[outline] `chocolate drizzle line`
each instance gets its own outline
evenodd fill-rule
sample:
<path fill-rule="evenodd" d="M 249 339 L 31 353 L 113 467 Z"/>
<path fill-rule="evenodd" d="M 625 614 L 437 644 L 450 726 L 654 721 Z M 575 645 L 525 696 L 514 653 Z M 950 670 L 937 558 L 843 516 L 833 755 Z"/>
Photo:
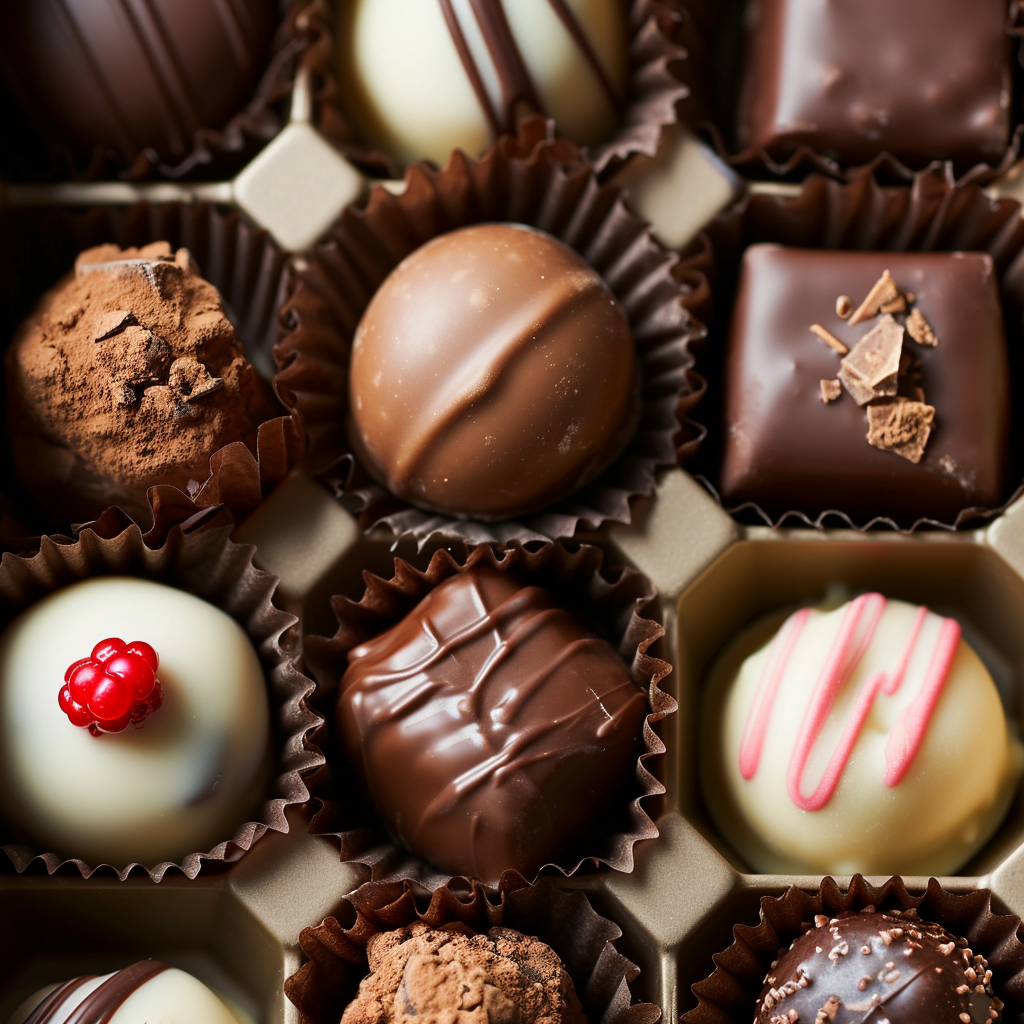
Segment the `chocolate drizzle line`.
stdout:
<path fill-rule="evenodd" d="M 127 967 L 110 977 L 84 999 L 65 1019 L 64 1024 L 108 1024 L 127 999 L 155 976 L 169 969 L 166 964 L 155 960 L 146 960 Z M 95 979 L 96 975 L 90 975 L 69 981 L 50 994 L 28 1017 L 25 1024 L 48 1024 L 56 1019 L 56 1011 L 66 998 L 85 982 Z"/>
<path fill-rule="evenodd" d="M 501 110 L 495 111 L 489 99 L 480 69 L 473 57 L 453 7 L 452 0 L 438 0 L 451 37 L 480 106 L 494 135 L 515 131 L 518 108 L 523 105 L 544 116 L 545 112 L 529 70 L 509 25 L 502 0 L 470 0 L 470 4 L 497 74 L 501 93 Z M 548 0 L 549 4 L 597 78 L 613 109 L 620 110 L 621 102 L 609 77 L 575 16 L 564 0 Z"/>

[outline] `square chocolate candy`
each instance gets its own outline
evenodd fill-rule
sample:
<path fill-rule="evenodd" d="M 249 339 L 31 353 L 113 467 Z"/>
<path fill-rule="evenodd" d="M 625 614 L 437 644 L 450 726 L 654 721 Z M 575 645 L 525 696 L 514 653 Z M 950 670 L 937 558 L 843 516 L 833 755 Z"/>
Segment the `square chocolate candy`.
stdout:
<path fill-rule="evenodd" d="M 906 525 L 923 516 L 951 524 L 964 508 L 998 506 L 1004 499 L 1010 412 L 1008 355 L 1001 307 L 992 260 L 984 253 L 877 253 L 800 249 L 761 244 L 745 251 L 728 344 L 725 377 L 725 440 L 719 490 L 727 508 L 753 501 L 774 518 L 789 510 L 815 516 L 826 510 L 842 510 L 859 523 L 879 515 Z M 900 438 L 887 450 L 868 442 L 869 418 L 899 402 L 891 378 L 879 386 L 877 400 L 859 405 L 850 389 L 856 366 L 841 374 L 843 355 L 810 329 L 815 324 L 851 350 L 869 333 L 893 323 L 876 309 L 859 324 L 836 300 L 847 295 L 855 311 L 887 269 L 906 304 L 894 317 L 905 328 L 899 395 L 914 403 L 904 409 L 935 409 L 918 463 L 906 456 L 916 438 Z M 911 332 L 923 317 L 938 343 L 933 347 L 913 340 Z"/>
<path fill-rule="evenodd" d="M 754 0 L 736 136 L 740 146 L 766 150 L 776 160 L 785 160 L 803 144 L 846 165 L 863 164 L 885 150 L 912 167 L 920 168 L 934 159 L 949 159 L 963 169 L 981 162 L 997 163 L 1005 152 L 1009 136 L 1011 53 L 1006 0 Z"/>

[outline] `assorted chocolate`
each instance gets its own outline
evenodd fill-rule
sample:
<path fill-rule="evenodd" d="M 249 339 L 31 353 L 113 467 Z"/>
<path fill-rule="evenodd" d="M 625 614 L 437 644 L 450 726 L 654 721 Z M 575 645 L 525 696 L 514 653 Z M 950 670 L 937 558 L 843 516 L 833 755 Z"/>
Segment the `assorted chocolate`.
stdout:
<path fill-rule="evenodd" d="M 979 164 L 999 165 L 1010 143 L 1011 49 L 1006 0 L 979 0 L 968 5 L 956 0 L 840 0 L 824 4 L 816 0 L 760 0 L 750 5 L 736 132 L 737 146 L 766 153 L 774 162 L 782 164 L 804 148 L 831 158 L 844 167 L 868 164 L 885 152 L 915 170 L 937 160 L 948 160 L 962 172 Z"/>
<path fill-rule="evenodd" d="M 276 0 L 157 0 L 142 4 L 124 0 L 40 0 L 30 4 L 4 4 L 0 13 L 0 72 L 16 102 L 43 139 L 61 149 L 70 150 L 81 164 L 89 163 L 97 149 L 111 156 L 116 165 L 128 168 L 149 152 L 163 164 L 180 164 L 194 149 L 199 132 L 223 129 L 254 97 L 258 83 L 270 60 L 272 40 L 280 19 Z"/>
<path fill-rule="evenodd" d="M 159 961 L 150 959 L 136 963 L 110 974 L 80 976 L 43 989 L 24 1002 L 8 1020 L 8 1024 L 139 1024 L 146 1021 L 159 1021 L 163 1024 L 238 1024 L 240 1019 L 205 985 L 190 974 Z"/>
<path fill-rule="evenodd" d="M 439 869 L 496 884 L 508 869 L 532 878 L 543 865 L 587 853 L 584 842 L 613 813 L 643 749 L 642 728 L 649 704 L 616 650 L 538 586 L 524 586 L 511 574 L 477 565 L 438 584 L 393 628 L 350 650 L 336 708 L 338 733 L 379 815 L 397 841 Z"/>
<path fill-rule="evenodd" d="M 987 667 L 963 638 L 959 622 L 921 607 L 868 592 L 837 607 L 804 607 L 791 614 L 764 643 L 764 625 L 747 631 L 719 656 L 705 687 L 702 769 L 706 805 L 717 826 L 747 864 L 768 873 L 948 875 L 958 871 L 998 828 L 1015 794 L 1024 766 L 1024 748 L 1008 723 L 1002 701 Z"/>
<path fill-rule="evenodd" d="M 568 246 L 540 230 L 517 224 L 482 224 L 443 234 L 412 252 L 380 285 L 365 311 L 353 337 L 349 371 L 349 437 L 362 465 L 396 496 L 422 508 L 465 518 L 507 519 L 547 507 L 588 483 L 618 455 L 634 433 L 639 415 L 639 373 L 633 338 L 625 313 L 602 278 Z"/>
<path fill-rule="evenodd" d="M 149 486 L 164 482 L 192 494 L 211 476 L 210 457 L 232 442 L 242 441 L 255 453 L 258 426 L 273 414 L 277 405 L 247 359 L 217 290 L 201 277 L 188 251 L 160 242 L 138 249 L 122 250 L 111 244 L 90 249 L 78 256 L 73 273 L 43 297 L 11 342 L 6 356 L 9 443 L 16 472 L 32 499 L 55 522 L 89 521 L 113 504 L 144 520 Z"/>
<path fill-rule="evenodd" d="M 813 923 L 773 964 L 757 1003 L 754 1024 L 852 1024 L 877 1018 L 896 1024 L 990 1024 L 1000 1019 L 1003 1004 L 993 990 L 993 975 L 984 956 L 937 923 L 922 920 L 914 909 L 877 911 L 870 906 L 860 911 L 816 915 Z"/>
<path fill-rule="evenodd" d="M 751 502 L 774 517 L 796 510 L 812 517 L 833 509 L 859 521 L 883 516 L 905 526 L 923 517 L 953 523 L 965 509 L 997 507 L 1006 497 L 1010 415 L 1009 358 L 993 260 L 985 253 L 900 252 L 888 253 L 816 250 L 757 243 L 744 251 L 725 364 L 722 462 L 717 487 L 727 508 Z M 850 296 L 867 296 L 845 320 L 837 311 L 837 295 L 844 313 Z"/>
<path fill-rule="evenodd" d="M 468 5 L 447 0 L 437 2 L 359 0 L 339 5 L 339 73 L 346 107 L 365 139 L 406 163 L 428 158 L 442 167 L 456 148 L 476 157 L 503 133 L 515 133 L 519 119 L 530 113 L 553 117 L 561 132 L 582 146 L 603 141 L 616 126 L 624 103 L 627 56 L 627 29 L 624 5 L 616 0 L 586 0 L 582 3 L 551 0 L 528 4 L 497 0 L 484 0 Z"/>
<path fill-rule="evenodd" d="M 570 977 L 556 953 L 544 942 L 506 927 L 493 927 L 484 936 L 460 924 L 448 924 L 435 929 L 420 920 L 395 931 L 379 932 L 371 937 L 366 948 L 370 972 L 360 984 L 358 994 L 341 1015 L 341 1024 L 409 1024 L 416 1020 L 456 1019 L 467 1024 L 587 1024 Z"/>

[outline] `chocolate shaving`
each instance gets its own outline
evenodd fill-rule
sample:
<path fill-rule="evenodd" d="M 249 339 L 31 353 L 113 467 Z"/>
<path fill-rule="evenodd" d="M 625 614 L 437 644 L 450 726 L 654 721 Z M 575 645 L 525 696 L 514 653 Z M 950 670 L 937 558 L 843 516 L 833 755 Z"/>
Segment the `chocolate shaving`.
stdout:
<path fill-rule="evenodd" d="M 907 305 L 905 297 L 901 294 L 891 301 L 886 303 L 880 307 L 880 313 L 887 314 L 905 312 Z"/>
<path fill-rule="evenodd" d="M 938 340 L 924 316 L 919 309 L 914 309 L 908 317 L 906 323 L 906 331 L 918 344 L 928 347 L 934 347 L 938 345 Z"/>
<path fill-rule="evenodd" d="M 887 268 L 869 292 L 867 296 L 848 321 L 852 325 L 863 322 L 879 314 L 884 306 L 897 300 L 901 295 Z"/>
<path fill-rule="evenodd" d="M 101 315 L 98 319 L 95 329 L 97 333 L 93 339 L 96 343 L 110 338 L 118 334 L 130 326 L 137 326 L 138 322 L 133 312 L 125 310 L 112 310 Z"/>
<path fill-rule="evenodd" d="M 881 401 L 868 406 L 868 443 L 880 449 L 893 452 L 916 464 L 920 461 L 929 437 L 935 413 L 935 407 L 900 397 L 890 401 Z"/>
<path fill-rule="evenodd" d="M 897 391 L 897 383 L 904 330 L 891 316 L 885 315 L 871 331 L 864 335 L 850 353 L 840 363 L 839 378 L 858 405 L 864 405 L 876 398 L 895 396 Z"/>
<path fill-rule="evenodd" d="M 830 332 L 819 324 L 814 324 L 808 329 L 840 355 L 846 355 L 849 351 L 847 346 Z"/>
<path fill-rule="evenodd" d="M 842 295 L 837 298 L 835 308 L 837 316 L 844 320 L 849 316 L 852 309 L 852 303 L 849 296 Z"/>
<path fill-rule="evenodd" d="M 211 375 L 205 365 L 190 357 L 183 357 L 174 361 L 170 369 L 168 386 L 183 402 L 190 402 L 208 395 L 219 389 L 224 383 L 223 379 Z"/>
<path fill-rule="evenodd" d="M 820 386 L 823 403 L 828 403 L 839 398 L 842 391 L 842 385 L 837 378 L 832 380 L 820 380 Z"/>

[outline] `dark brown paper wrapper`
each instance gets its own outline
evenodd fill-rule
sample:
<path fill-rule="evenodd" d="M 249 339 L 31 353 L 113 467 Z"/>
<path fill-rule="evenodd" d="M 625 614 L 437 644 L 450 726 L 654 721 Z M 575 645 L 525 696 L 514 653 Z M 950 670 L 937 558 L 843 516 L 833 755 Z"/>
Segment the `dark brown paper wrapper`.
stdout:
<path fill-rule="evenodd" d="M 677 258 L 654 244 L 647 225 L 625 210 L 619 189 L 598 185 L 591 170 L 578 163 L 578 153 L 568 142 L 546 140 L 536 120 L 519 139 L 504 138 L 477 163 L 456 152 L 443 172 L 417 164 L 407 172 L 405 192 L 398 197 L 379 187 L 372 192 L 366 210 L 349 207 L 323 243 L 315 248 L 309 269 L 297 275 L 296 286 L 282 312 L 283 335 L 275 351 L 280 369 L 274 383 L 282 400 L 298 415 L 310 439 L 309 470 L 322 476 L 366 529 L 383 522 L 399 537 L 411 537 L 422 545 L 431 534 L 442 534 L 471 544 L 570 537 L 581 527 L 596 529 L 604 521 L 629 522 L 631 498 L 654 492 L 656 471 L 677 463 L 677 446 L 689 451 L 698 445 L 704 429 L 687 419 L 703 392 L 703 382 L 692 370 L 695 346 L 706 333 L 689 311 L 690 302 L 702 294 L 698 271 L 677 274 Z M 519 222 L 545 230 L 575 249 L 605 280 L 622 305 L 634 333 L 642 379 L 642 412 L 639 427 L 623 453 L 594 481 L 545 510 L 513 520 L 486 523 L 427 512 L 405 505 L 372 480 L 353 455 L 344 432 L 349 350 L 354 331 L 375 290 L 404 257 L 435 236 L 471 224 L 495 221 Z"/>
<path fill-rule="evenodd" d="M 0 228 L 7 242 L 0 254 L 0 328 L 6 344 L 41 296 L 69 272 L 79 251 L 109 241 L 128 248 L 162 240 L 190 249 L 204 277 L 218 288 L 238 330 L 246 355 L 267 380 L 273 373 L 271 351 L 288 268 L 287 258 L 263 229 L 257 229 L 237 212 L 225 213 L 208 204 L 139 204 L 128 207 L 99 207 L 77 210 L 55 207 L 10 207 L 0 210 Z M 225 446 L 211 456 L 209 476 L 189 496 L 202 505 L 226 504 L 237 521 L 241 521 L 285 478 L 301 457 L 305 441 L 296 418 L 278 406 L 281 413 L 261 424 L 255 434 L 255 453 L 241 440 Z M 11 490 L 16 512 L 37 533 L 68 529 L 73 516 L 51 521 L 30 506 L 28 496 Z M 122 506 L 145 527 L 150 513 L 145 493 L 134 493 Z M 53 504 L 60 504 L 59 492 L 74 488 L 74 477 L 84 471 L 77 460 L 68 459 L 68 477 L 43 485 L 58 492 Z M 9 453 L 4 443 L 0 464 L 10 476 Z M 277 405 L 268 396 L 269 411 Z"/>
<path fill-rule="evenodd" d="M 50 852 L 12 835 L 0 821 L 0 848 L 18 873 L 40 869 L 52 874 L 62 868 L 89 878 L 96 872 L 116 874 L 121 880 L 144 871 L 157 882 L 172 868 L 193 879 L 201 870 L 236 862 L 268 830 L 288 832 L 285 809 L 309 799 L 303 775 L 323 764 L 323 756 L 308 744 L 308 736 L 321 719 L 306 705 L 315 685 L 301 670 L 294 634 L 295 617 L 274 607 L 272 599 L 278 580 L 252 565 L 255 548 L 230 541 L 231 518 L 224 509 L 198 507 L 174 487 L 153 487 L 153 527 L 145 534 L 120 511 L 112 508 L 74 539 L 58 536 L 41 537 L 36 552 L 5 557 L 0 565 L 0 629 L 7 625 L 20 611 L 50 593 L 79 579 L 112 574 L 137 576 L 178 587 L 210 602 L 229 614 L 246 630 L 263 664 L 270 690 L 272 727 L 272 768 L 263 799 L 245 823 L 225 825 L 225 839 L 210 850 L 190 853 L 177 862 L 166 861 L 153 865 L 89 864 L 80 859 Z"/>
<path fill-rule="evenodd" d="M 664 129 L 692 116 L 690 91 L 683 81 L 688 75 L 678 69 L 687 67 L 693 53 L 701 52 L 692 16 L 683 0 L 632 0 L 629 12 L 629 80 L 619 125 L 610 140 L 582 152 L 597 173 L 611 172 L 634 154 L 655 155 Z M 337 76 L 338 50 L 335 25 L 337 16 L 326 0 L 313 0 L 303 15 L 310 25 L 313 40 L 301 59 L 312 72 L 317 104 L 317 126 L 351 161 L 373 177 L 401 178 L 403 168 L 392 156 L 361 143 L 351 117 L 345 110 L 345 98 Z M 557 134 L 557 123 L 550 121 L 550 130 Z"/>
<path fill-rule="evenodd" d="M 12 180 L 45 181 L 93 181 L 115 177 L 137 182 L 158 178 L 187 181 L 230 178 L 285 126 L 300 56 L 316 42 L 316 24 L 302 17 L 308 0 L 280 0 L 281 22 L 272 42 L 270 59 L 249 102 L 224 125 L 203 127 L 195 134 L 191 151 L 183 159 L 167 163 L 153 149 L 143 149 L 127 165 L 119 154 L 97 145 L 88 160 L 54 141 L 38 138 L 32 125 L 22 121 L 20 113 L 9 112 L 11 137 L 21 137 L 26 141 L 19 147 L 10 146 L 3 160 L 3 173 Z M 0 89 L 0 99 L 12 108 L 16 102 Z"/>
<path fill-rule="evenodd" d="M 602 571 L 603 552 L 585 544 L 572 551 L 555 544 L 527 548 L 515 543 L 500 551 L 484 544 L 471 551 L 462 564 L 446 551 L 435 552 L 425 572 L 395 558 L 395 576 L 388 581 L 364 572 L 366 591 L 359 603 L 336 597 L 332 603 L 340 625 L 333 638 L 306 636 L 304 646 L 306 668 L 318 683 L 313 706 L 325 723 L 311 737 L 326 754 L 326 766 L 309 779 L 311 794 L 320 806 L 309 828 L 313 834 L 337 837 L 342 860 L 366 866 L 373 881 L 411 879 L 433 891 L 451 884 L 452 879 L 389 840 L 371 809 L 357 795 L 360 788 L 344 751 L 333 734 L 334 702 L 350 649 L 396 624 L 442 581 L 479 564 L 504 572 L 515 571 L 520 579 L 547 588 L 558 602 L 601 630 L 627 663 L 634 682 L 648 695 L 649 711 L 643 727 L 643 752 L 639 757 L 628 803 L 605 833 L 587 838 L 575 862 L 545 866 L 569 876 L 589 863 L 623 871 L 632 871 L 634 843 L 657 836 L 653 812 L 642 806 L 666 790 L 644 763 L 666 750 L 653 726 L 677 708 L 676 702 L 661 686 L 672 667 L 648 651 L 666 632 L 651 616 L 657 614 L 657 596 L 652 584 L 634 569 Z M 523 883 L 520 874 L 506 869 L 500 883 L 503 887 Z"/>
<path fill-rule="evenodd" d="M 477 888 L 467 890 L 440 889 L 427 896 L 409 882 L 368 883 L 346 899 L 338 917 L 328 917 L 322 924 L 302 930 L 298 941 L 308 961 L 285 982 L 285 993 L 299 1011 L 299 1024 L 337 1024 L 367 971 L 366 944 L 378 932 L 397 929 L 419 920 L 434 928 L 457 921 L 479 932 L 501 925 L 542 939 L 559 955 L 569 974 L 590 1024 L 656 1024 L 661 1011 L 653 1004 L 630 1002 L 629 984 L 639 975 L 639 969 L 614 948 L 622 931 L 612 922 L 597 915 L 582 892 L 565 893 L 547 882 L 503 893 L 494 901 Z"/>
<path fill-rule="evenodd" d="M 1016 916 L 996 913 L 991 907 L 992 894 L 987 890 L 977 890 L 964 895 L 949 893 L 933 877 L 923 894 L 910 894 L 898 875 L 876 887 L 857 874 L 846 891 L 828 876 L 817 892 L 809 893 L 793 887 L 780 897 L 762 897 L 759 925 L 736 924 L 733 929 L 734 943 L 712 958 L 717 968 L 711 976 L 692 987 L 699 1005 L 682 1016 L 682 1024 L 750 1024 L 768 970 L 780 951 L 805 931 L 816 913 L 832 916 L 847 910 L 858 911 L 872 904 L 880 910 L 917 908 L 920 918 L 941 924 L 954 936 L 967 938 L 971 948 L 985 956 L 994 974 L 993 988 L 1006 1005 L 1003 1020 L 1017 1020 L 1024 1009 L 1024 946 L 1018 933 L 1022 921 Z"/>
<path fill-rule="evenodd" d="M 1011 129 L 1009 144 L 1001 159 L 994 165 L 982 162 L 972 166 L 954 166 L 952 161 L 935 159 L 913 167 L 884 150 L 867 163 L 848 167 L 828 155 L 802 144 L 788 159 L 779 162 L 761 148 L 738 148 L 733 140 L 744 49 L 742 20 L 748 0 L 728 0 L 724 3 L 713 3 L 709 0 L 681 0 L 698 43 L 689 61 L 676 65 L 677 74 L 690 91 L 686 122 L 702 134 L 724 161 L 747 179 L 799 181 L 814 173 L 849 181 L 870 175 L 886 183 L 910 183 L 922 171 L 941 176 L 950 184 L 990 183 L 1008 171 L 1020 155 L 1024 136 L 1024 125 L 1020 124 L 1016 101 L 1021 89 L 1020 65 L 1024 63 L 1021 41 L 1024 36 L 1024 6 L 1017 0 L 1010 2 L 1006 33 L 1013 38 L 1014 65 L 1012 79 Z"/>
<path fill-rule="evenodd" d="M 712 427 L 696 461 L 689 467 L 714 495 L 721 454 L 722 420 L 720 408 L 723 384 L 722 359 L 742 253 L 750 245 L 762 242 L 812 248 L 879 251 L 943 251 L 962 250 L 986 252 L 993 258 L 1003 305 L 1010 364 L 1014 426 L 1020 423 L 1024 366 L 1024 221 L 1020 204 L 1010 199 L 992 200 L 978 185 L 951 186 L 940 171 L 918 175 L 910 188 L 886 189 L 869 177 L 846 184 L 815 176 L 808 180 L 795 197 L 753 193 L 711 223 L 683 266 L 710 280 L 709 305 L 697 307 L 698 314 L 709 319 L 711 339 L 697 368 L 708 379 L 710 402 L 703 415 Z M 777 526 L 847 527 L 862 530 L 885 527 L 907 534 L 926 527 L 954 530 L 992 519 L 1024 492 L 1024 447 L 1016 429 L 1011 431 L 1010 477 L 1014 489 L 997 508 L 966 508 L 950 523 L 927 517 L 903 523 L 882 514 L 866 520 L 855 519 L 841 509 L 816 510 L 794 509 L 774 516 L 752 502 L 726 509 L 742 520 Z"/>

